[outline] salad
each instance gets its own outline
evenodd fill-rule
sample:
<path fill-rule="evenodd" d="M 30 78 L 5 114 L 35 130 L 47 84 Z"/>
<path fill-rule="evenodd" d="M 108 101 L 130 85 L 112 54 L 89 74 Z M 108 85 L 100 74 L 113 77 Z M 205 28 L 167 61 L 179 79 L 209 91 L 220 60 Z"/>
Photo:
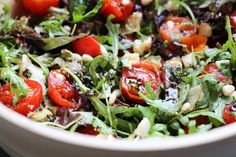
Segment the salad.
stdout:
<path fill-rule="evenodd" d="M 25 11 L 22 15 L 11 16 L 11 9 L 1 0 L 3 12 L 0 16 L 0 103 L 21 114 L 44 125 L 72 132 L 105 137 L 136 139 L 159 137 L 180 136 L 190 134 L 205 132 L 231 123 L 236 122 L 236 41 L 236 0 L 167 0 L 46 0 L 22 0 L 17 2 L 24 7 Z"/>

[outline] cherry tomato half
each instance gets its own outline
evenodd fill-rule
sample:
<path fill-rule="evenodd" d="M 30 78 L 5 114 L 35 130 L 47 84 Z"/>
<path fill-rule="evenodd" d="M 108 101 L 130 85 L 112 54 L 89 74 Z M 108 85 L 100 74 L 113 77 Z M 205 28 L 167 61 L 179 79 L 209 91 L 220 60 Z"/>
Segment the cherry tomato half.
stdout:
<path fill-rule="evenodd" d="M 168 17 L 166 21 L 161 25 L 160 30 L 160 34 L 162 38 L 164 41 L 168 41 L 170 50 L 174 50 L 174 46 L 173 43 L 176 42 L 180 44 L 183 44 L 187 46 L 189 50 L 195 49 L 193 50 L 195 51 L 199 51 L 205 48 L 207 41 L 207 37 L 197 34 L 197 27 L 189 18 L 185 17 Z"/>
<path fill-rule="evenodd" d="M 224 122 L 225 120 L 226 124 L 229 124 L 235 122 L 236 122 L 236 102 L 233 102 L 232 104 L 225 107 L 224 110 L 224 114 L 223 118 L 224 116 Z"/>
<path fill-rule="evenodd" d="M 98 43 L 98 38 L 95 36 L 90 35 L 92 36 L 87 36 L 83 38 L 77 39 L 77 40 L 73 42 L 73 47 L 75 52 L 81 54 L 79 55 L 87 54 L 95 58 L 96 57 L 100 55 L 101 55 L 101 47 L 99 41 Z"/>
<path fill-rule="evenodd" d="M 210 73 L 211 74 L 215 74 L 216 76 L 219 80 L 221 82 L 225 83 L 229 81 L 229 78 L 223 75 L 220 71 L 215 63 L 210 63 L 212 64 L 208 64 L 205 68 L 203 74 Z"/>
<path fill-rule="evenodd" d="M 48 13 L 50 7 L 58 7 L 60 0 L 23 0 L 23 4 L 26 9 L 31 13 L 37 15 L 44 15 Z"/>
<path fill-rule="evenodd" d="M 100 11 L 100 13 L 107 17 L 110 15 L 114 15 L 116 17 L 111 21 L 116 22 L 123 21 L 127 19 L 132 13 L 134 8 L 134 4 L 133 0 L 127 0 L 126 4 L 125 2 L 124 4 L 123 0 L 104 0 L 103 2 L 103 6 Z"/>
<path fill-rule="evenodd" d="M 136 103 L 144 104 L 146 102 L 139 96 L 138 92 L 141 91 L 144 95 L 145 93 L 145 84 L 147 81 L 150 82 L 151 86 L 155 92 L 156 90 L 157 92 L 159 85 L 160 85 L 162 81 L 161 80 L 160 68 L 156 65 L 148 62 L 141 62 L 139 63 L 135 63 L 133 64 L 131 69 L 130 69 L 126 67 L 122 69 L 122 77 L 120 83 L 121 89 L 124 97 Z"/>
<path fill-rule="evenodd" d="M 75 108 L 78 107 L 77 102 L 78 93 L 77 92 L 74 87 L 73 87 L 68 75 L 66 72 L 59 70 L 52 70 L 49 75 L 48 80 L 48 92 L 49 96 L 53 102 L 54 103 L 59 106 L 71 108 Z"/>
<path fill-rule="evenodd" d="M 38 82 L 31 80 L 24 80 L 27 85 L 29 89 L 29 92 L 27 96 L 19 100 L 16 105 L 13 105 L 13 99 L 15 95 L 16 94 L 11 93 L 10 90 L 10 85 L 8 84 L 4 85 L 1 87 L 0 88 L 0 102 L 19 113 L 23 115 L 27 116 L 28 113 L 33 112 L 39 107 L 42 101 L 43 97 L 42 87 Z"/>
<path fill-rule="evenodd" d="M 230 16 L 230 23 L 231 25 L 234 29 L 235 31 L 236 27 L 236 10 L 234 10 Z"/>

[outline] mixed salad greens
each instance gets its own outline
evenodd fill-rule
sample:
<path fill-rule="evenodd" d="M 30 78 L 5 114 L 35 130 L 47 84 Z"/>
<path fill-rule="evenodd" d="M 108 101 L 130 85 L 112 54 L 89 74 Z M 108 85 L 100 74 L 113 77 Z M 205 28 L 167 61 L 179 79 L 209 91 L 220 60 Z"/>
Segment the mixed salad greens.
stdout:
<path fill-rule="evenodd" d="M 3 12 L 0 16 L 0 102 L 15 111 L 43 124 L 73 132 L 117 138 L 139 139 L 149 137 L 157 137 L 178 136 L 203 132 L 231 123 L 236 122 L 236 93 L 235 89 L 236 75 L 236 0 L 230 0 L 167 0 L 46 0 L 23 0 L 16 3 L 22 3 L 27 12 L 23 15 L 11 16 L 11 10 L 2 0 Z"/>

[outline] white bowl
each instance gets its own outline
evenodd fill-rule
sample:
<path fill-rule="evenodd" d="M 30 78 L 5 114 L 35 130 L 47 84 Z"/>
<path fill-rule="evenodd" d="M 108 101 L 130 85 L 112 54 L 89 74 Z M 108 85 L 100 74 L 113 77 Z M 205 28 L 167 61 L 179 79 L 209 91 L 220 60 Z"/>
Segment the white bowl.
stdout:
<path fill-rule="evenodd" d="M 112 139 L 104 139 L 80 134 L 67 132 L 57 129 L 46 127 L 39 123 L 34 122 L 27 118 L 20 115 L 0 104 L 0 145 L 13 157 L 72 157 L 76 156 L 87 157 L 101 156 L 112 157 L 130 156 L 139 157 L 181 157 L 185 156 L 194 157 L 210 157 L 235 156 L 236 152 L 236 124 L 233 124 L 212 130 L 208 132 L 199 134 L 180 137 L 176 137 L 165 139 L 152 138 L 143 140 L 135 141 Z"/>
<path fill-rule="evenodd" d="M 106 157 L 119 157 L 123 156 L 132 157 L 172 157 L 170 156 L 179 157 L 187 156 L 190 157 L 210 157 L 235 156 L 236 152 L 236 124 L 233 124 L 219 128 L 213 130 L 205 133 L 180 137 L 176 137 L 165 139 L 152 138 L 138 141 L 133 141 L 113 139 L 104 139 L 73 133 L 71 133 L 56 129 L 43 126 L 39 123 L 34 122 L 20 115 L 0 104 L 0 145 L 5 150 L 13 157 L 72 157 L 76 156 L 85 157 L 93 157 L 97 156 Z M 14 4 L 14 0 L 5 0 L 9 3 Z M 13 12 L 17 12 L 21 9 L 13 9 Z"/>

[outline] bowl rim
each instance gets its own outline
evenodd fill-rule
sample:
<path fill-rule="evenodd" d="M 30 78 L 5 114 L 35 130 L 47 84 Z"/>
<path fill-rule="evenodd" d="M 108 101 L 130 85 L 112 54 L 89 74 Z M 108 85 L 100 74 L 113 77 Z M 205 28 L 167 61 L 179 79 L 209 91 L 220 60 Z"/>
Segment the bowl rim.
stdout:
<path fill-rule="evenodd" d="M 180 149 L 186 148 L 208 144 L 212 143 L 236 136 L 236 123 L 225 126 L 206 132 L 192 135 L 188 135 L 180 137 L 162 138 L 152 138 L 132 141 L 128 140 L 117 139 L 107 138 L 99 138 L 87 135 L 76 133 L 72 133 L 57 129 L 48 127 L 41 124 L 33 121 L 15 112 L 8 108 L 4 105 L 0 103 L 0 118 L 7 122 L 28 132 L 30 132 L 36 135 L 47 138 L 56 142 L 59 142 L 80 147 L 86 147 L 96 149 L 108 150 L 119 151 L 162 151 Z M 80 140 L 74 140 L 78 138 Z M 0 131 L 1 134 L 1 128 Z"/>
<path fill-rule="evenodd" d="M 208 144 L 223 140 L 232 137 L 236 135 L 236 124 L 232 124 L 218 128 L 212 130 L 207 132 L 192 135 L 188 135 L 180 137 L 160 138 L 151 138 L 139 140 L 133 140 L 135 141 L 128 140 L 109 138 L 102 138 L 85 135 L 77 133 L 71 133 L 66 131 L 48 127 L 41 124 L 23 116 L 13 111 L 0 103 L 0 118 L 13 125 L 33 134 L 52 140 L 56 142 L 59 142 L 80 147 L 86 147 L 94 149 L 98 149 L 114 151 L 162 151 L 180 149 L 186 148 Z"/>

